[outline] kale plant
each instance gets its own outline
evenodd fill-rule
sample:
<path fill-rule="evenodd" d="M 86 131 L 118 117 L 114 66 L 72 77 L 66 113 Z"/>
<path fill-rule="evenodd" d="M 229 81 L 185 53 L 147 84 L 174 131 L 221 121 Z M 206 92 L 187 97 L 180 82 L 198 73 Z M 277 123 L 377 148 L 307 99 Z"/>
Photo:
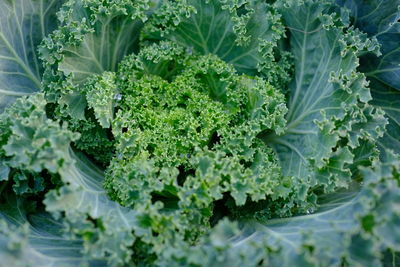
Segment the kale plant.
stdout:
<path fill-rule="evenodd" d="M 400 0 L 301 0 L 0 0 L 0 266 L 375 266 L 400 266 Z"/>

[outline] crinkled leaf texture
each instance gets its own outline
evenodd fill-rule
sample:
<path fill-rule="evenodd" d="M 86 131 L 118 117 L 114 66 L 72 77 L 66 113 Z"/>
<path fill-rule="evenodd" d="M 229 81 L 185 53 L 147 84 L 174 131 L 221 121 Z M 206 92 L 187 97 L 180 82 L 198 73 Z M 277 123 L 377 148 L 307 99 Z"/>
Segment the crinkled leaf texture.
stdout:
<path fill-rule="evenodd" d="M 353 157 L 350 150 L 359 146 L 359 138 L 372 139 L 383 134 L 383 128 L 386 122 L 381 111 L 371 109 L 367 103 L 371 98 L 364 75 L 357 72 L 358 61 L 357 56 L 360 51 L 375 49 L 374 43 L 367 39 L 365 35 L 357 32 L 345 31 L 345 26 L 335 14 L 330 14 L 331 3 L 316 1 L 306 1 L 302 3 L 294 1 L 282 1 L 277 4 L 290 34 L 290 47 L 295 59 L 295 76 L 289 88 L 290 90 L 287 119 L 288 123 L 285 133 L 279 136 L 271 134 L 265 136 L 266 143 L 273 147 L 279 156 L 285 175 L 292 176 L 296 184 L 300 200 L 306 199 L 308 189 L 317 185 L 324 186 L 327 191 L 345 186 L 350 182 L 350 171 L 345 166 L 353 161 Z M 344 146 L 339 143 L 342 138 L 348 138 L 348 143 Z M 367 127 L 371 123 L 374 127 Z"/>
<path fill-rule="evenodd" d="M 179 251 L 170 248 L 168 252 L 174 256 L 166 260 L 161 265 L 167 266 L 179 260 L 182 265 L 195 264 L 203 266 L 299 266 L 342 266 L 343 262 L 353 266 L 396 266 L 396 253 L 400 247 L 400 233 L 397 227 L 399 223 L 400 188 L 395 178 L 399 173 L 399 164 L 397 159 L 392 153 L 389 162 L 384 164 L 376 162 L 373 167 L 365 168 L 361 171 L 365 182 L 362 187 L 356 184 L 348 190 L 327 195 L 322 199 L 318 210 L 313 214 L 281 219 L 268 220 L 264 223 L 247 221 L 239 225 L 223 220 L 214 228 L 212 233 L 197 247 L 186 248 Z M 385 256 L 385 262 L 380 261 Z"/>
<path fill-rule="evenodd" d="M 376 51 L 376 43 L 357 30 L 350 29 L 331 11 L 337 10 L 332 1 L 279 1 L 272 7 L 260 1 L 167 1 L 157 2 L 121 0 L 115 1 L 71 0 L 57 13 L 62 25 L 43 44 L 41 51 L 46 67 L 44 78 L 46 99 L 40 94 L 18 101 L 0 121 L 0 169 L 1 193 L 14 180 L 18 192 L 22 194 L 15 170 L 42 173 L 50 172 L 60 182 L 40 191 L 46 191 L 44 202 L 47 213 L 33 213 L 22 197 L 8 194 L 0 206 L 0 255 L 5 265 L 117 265 L 147 263 L 163 266 L 344 266 L 365 266 L 396 265 L 400 248 L 400 199 L 398 158 L 388 148 L 398 152 L 398 99 L 395 57 L 398 51 L 391 41 L 397 38 L 398 23 L 374 23 L 387 17 L 399 19 L 386 7 L 372 4 L 361 8 L 359 0 L 351 9 L 370 14 L 374 19 L 359 19 L 358 28 L 370 22 L 383 26 L 387 31 L 366 26 L 365 31 L 380 42 L 383 57 L 375 58 L 365 52 Z M 183 241 L 177 233 L 181 225 L 176 217 L 158 213 L 162 205 L 152 203 L 151 194 L 146 204 L 130 209 L 110 200 L 103 188 L 104 172 L 84 155 L 72 149 L 69 144 L 78 137 L 59 121 L 48 119 L 49 114 L 58 119 L 70 117 L 107 128 L 113 125 L 115 100 L 120 96 L 112 74 L 125 54 L 139 51 L 139 31 L 154 7 L 159 7 L 141 34 L 144 47 L 153 42 L 160 44 L 167 39 L 182 46 L 185 53 L 197 55 L 213 53 L 234 66 L 241 73 L 261 76 L 275 85 L 285 84 L 289 63 L 284 60 L 280 64 L 275 50 L 284 49 L 284 45 L 278 47 L 277 42 L 284 35 L 283 24 L 287 26 L 291 52 L 295 59 L 295 76 L 289 88 L 288 127 L 284 130 L 264 132 L 264 141 L 276 150 L 285 176 L 292 177 L 288 185 L 293 187 L 289 194 L 304 205 L 297 213 L 305 212 L 302 216 L 264 221 L 243 221 L 238 224 L 224 219 L 193 243 Z M 20 14 L 39 14 L 39 21 L 47 21 L 40 11 L 49 1 L 17 1 L 1 3 L 0 63 L 1 68 L 0 83 L 6 81 L 14 85 L 5 89 L 4 103 L 21 94 L 30 93 L 21 87 L 27 84 L 33 91 L 39 89 L 41 69 L 37 67 L 36 40 L 30 30 L 34 16 Z M 373 93 L 372 102 L 368 86 L 357 59 L 363 53 L 366 67 L 377 62 L 377 69 L 368 72 Z M 389 120 L 388 133 L 378 141 L 384 163 L 375 162 L 379 154 L 374 142 L 382 135 L 386 120 L 381 109 L 372 107 L 370 103 L 385 110 Z M 280 204 L 290 211 L 298 207 L 278 197 L 269 201 Z M 337 192 L 322 196 L 317 204 L 314 194 L 324 192 Z M 85 117 L 87 108 L 93 109 L 92 122 Z M 193 190 L 194 199 L 201 200 L 202 190 Z M 2 16 L 8 7 L 14 7 L 14 14 Z M 8 48 L 6 40 L 15 42 L 16 51 Z M 246 201 L 245 194 L 238 194 L 239 205 Z M 168 65 L 152 71 L 169 72 Z M 19 19 L 24 20 L 29 27 L 20 28 Z M 308 204 L 319 207 L 317 211 L 307 210 Z M 56 104 L 60 105 L 53 115 L 51 107 Z M 31 8 L 33 3 L 44 4 L 39 8 Z M 42 28 L 41 40 L 47 31 Z M 335 191 L 344 186 L 347 190 Z M 15 79 L 15 74 L 25 78 Z M 161 24 L 163 31 L 156 31 Z M 256 199 L 264 197 L 261 192 Z"/>
<path fill-rule="evenodd" d="M 75 153 L 70 149 L 70 164 L 66 165 L 60 172 L 61 178 L 65 185 L 59 189 L 49 192 L 44 202 L 48 211 L 55 213 L 63 212 L 75 233 L 80 234 L 87 237 L 86 249 L 91 256 L 101 258 L 109 254 L 108 261 L 118 265 L 128 261 L 131 254 L 129 248 L 133 243 L 135 239 L 132 233 L 133 229 L 138 226 L 136 217 L 137 212 L 123 207 L 109 199 L 105 191 L 102 187 L 102 183 L 104 178 L 102 171 L 82 155 Z M 103 226 L 97 229 L 91 221 L 96 221 Z"/>
<path fill-rule="evenodd" d="M 361 58 L 361 64 L 360 69 L 370 78 L 376 79 L 400 91 L 400 33 L 400 0 L 378 1 L 352 0 L 339 0 L 338 3 L 349 9 L 352 17 L 354 26 L 358 28 L 372 37 L 376 38 L 380 45 L 380 55 L 369 54 Z"/>
<path fill-rule="evenodd" d="M 264 224 L 245 222 L 242 228 L 238 228 L 226 221 L 221 222 L 203 242 L 203 246 L 187 248 L 182 251 L 177 251 L 172 248 L 165 254 L 173 256 L 171 261 L 167 260 L 162 264 L 167 265 L 180 260 L 183 265 L 193 263 L 206 266 L 255 266 L 259 265 L 278 266 L 312 266 L 319 265 L 340 266 L 345 262 L 355 266 L 380 266 L 382 254 L 387 250 L 398 251 L 398 232 L 392 232 L 393 236 L 382 238 L 381 234 L 388 235 L 387 231 L 398 224 L 399 189 L 396 179 L 397 175 L 391 172 L 398 169 L 397 158 L 389 153 L 390 163 L 386 165 L 376 164 L 373 168 L 362 170 L 360 175 L 364 178 L 364 184 L 361 188 L 357 185 L 352 186 L 350 169 L 355 167 L 344 168 L 353 162 L 362 165 L 376 157 L 375 146 L 364 140 L 373 141 L 382 135 L 386 121 L 381 111 L 372 109 L 368 104 L 371 99 L 364 76 L 356 71 L 358 64 L 357 55 L 363 50 L 376 50 L 375 43 L 368 40 L 365 35 L 357 32 L 350 34 L 343 29 L 344 25 L 327 12 L 333 6 L 314 1 L 305 1 L 306 3 L 286 3 L 281 10 L 291 34 L 291 50 L 295 54 L 296 78 L 292 83 L 289 104 L 288 129 L 283 136 L 266 135 L 266 142 L 276 148 L 286 173 L 300 180 L 298 185 L 308 187 L 316 184 L 329 186 L 330 182 L 339 187 L 348 183 L 348 191 L 329 195 L 319 203 L 318 213 L 291 218 L 271 220 Z M 344 137 L 349 145 L 342 148 L 339 141 Z M 366 155 L 360 155 L 365 149 L 369 151 Z"/>
<path fill-rule="evenodd" d="M 11 132 L 9 137 L 0 136 L 7 139 L 7 144 L 2 147 L 6 154 L 5 165 L 14 168 L 12 176 L 18 176 L 16 169 L 39 173 L 47 171 L 55 175 L 59 175 L 61 180 L 61 186 L 48 192 L 44 201 L 47 211 L 52 213 L 54 217 L 63 221 L 56 224 L 63 224 L 67 226 L 65 233 L 77 240 L 79 246 L 74 253 L 82 253 L 89 258 L 102 259 L 109 254 L 108 261 L 117 264 L 129 261 L 130 251 L 126 248 L 131 246 L 134 240 L 132 233 L 133 227 L 137 226 L 135 215 L 136 211 L 123 208 L 116 203 L 109 200 L 102 186 L 103 172 L 92 163 L 84 157 L 74 153 L 70 147 L 70 143 L 78 137 L 75 133 L 70 132 L 65 126 L 47 118 L 45 108 L 46 102 L 42 93 L 18 99 L 13 105 L 7 108 L 1 119 L 2 124 L 8 124 Z M 5 218 L 9 221 L 21 225 L 28 219 L 22 212 L 15 213 L 23 217 L 14 220 Z M 20 198 L 4 207 L 6 215 L 13 204 L 18 210 Z M 49 219 L 44 225 L 43 231 L 55 223 Z M 21 189 L 17 183 L 12 187 L 18 193 Z M 96 221 L 103 226 L 97 229 L 92 221 Z M 63 234 L 60 228 L 54 235 Z M 29 221 L 34 227 L 33 233 L 37 232 L 33 222 Z M 83 260 L 77 256 L 76 262 Z M 70 243 L 72 248 L 76 242 Z M 56 254 L 55 265 L 58 259 Z M 49 222 L 50 226 L 46 226 Z"/>
<path fill-rule="evenodd" d="M 43 212 L 38 214 L 35 210 L 35 203 L 24 199 L 18 198 L 14 195 L 8 193 L 5 197 L 7 202 L 0 204 L 0 255 L 2 260 L 1 265 L 4 266 L 61 266 L 77 266 L 81 265 L 96 266 L 105 266 L 105 261 L 97 260 L 91 260 L 82 254 L 83 250 L 83 240 L 71 238 L 65 235 L 67 232 L 62 222 L 58 220 L 54 220 L 50 214 Z"/>
<path fill-rule="evenodd" d="M 187 1 L 195 11 L 186 18 L 182 18 L 180 22 L 171 33 L 166 34 L 166 38 L 184 46 L 190 48 L 203 54 L 211 53 L 217 55 L 223 60 L 232 64 L 240 71 L 252 75 L 257 74 L 258 65 L 263 58 L 261 48 L 262 42 L 268 42 L 272 45 L 283 31 L 282 25 L 277 24 L 279 17 L 270 12 L 266 4 L 259 1 L 250 2 L 247 15 L 240 17 L 236 14 L 238 8 L 234 6 L 233 0 L 224 2 L 214 0 L 209 2 L 205 1 Z M 155 31 L 160 31 L 160 25 L 155 25 Z M 173 7 L 172 3 L 167 7 Z"/>
<path fill-rule="evenodd" d="M 55 14 L 59 8 L 63 1 L 51 0 L 17 0 L 9 1 L 5 0 L 0 2 L 0 112 L 17 98 L 21 96 L 30 94 L 39 91 L 41 86 L 42 64 L 38 58 L 37 47 L 46 35 L 52 31 L 57 27 L 57 20 Z"/>
<path fill-rule="evenodd" d="M 337 2 L 350 10 L 350 14 L 354 21 L 354 25 L 378 41 L 380 46 L 380 54 L 369 53 L 361 57 L 360 62 L 360 70 L 365 72 L 370 84 L 373 99 L 372 104 L 383 109 L 389 121 L 384 137 L 379 140 L 382 160 L 385 160 L 387 150 L 392 150 L 400 154 L 400 144 L 398 138 L 400 131 L 400 92 L 400 21 L 400 1 L 396 0 L 386 1 L 368 1 L 348 0 Z"/>
<path fill-rule="evenodd" d="M 78 88 L 83 83 L 91 76 L 116 69 L 119 62 L 124 56 L 138 50 L 139 33 L 144 21 L 157 3 L 145 1 L 116 1 L 112 3 L 104 3 L 96 1 L 75 0 L 66 2 L 58 13 L 61 26 L 45 39 L 40 49 L 42 58 L 45 63 L 45 72 L 43 80 L 48 100 L 53 101 L 58 101 L 64 113 L 78 119 L 85 119 L 84 111 L 87 105 L 86 101 Z"/>

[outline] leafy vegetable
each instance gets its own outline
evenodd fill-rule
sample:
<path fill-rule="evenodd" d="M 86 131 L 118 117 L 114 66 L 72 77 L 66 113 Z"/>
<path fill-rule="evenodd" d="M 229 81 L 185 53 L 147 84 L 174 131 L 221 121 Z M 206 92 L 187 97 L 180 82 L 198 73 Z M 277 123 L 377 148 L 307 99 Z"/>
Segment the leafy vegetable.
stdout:
<path fill-rule="evenodd" d="M 384 110 L 389 121 L 386 134 L 379 142 L 383 157 L 387 149 L 393 150 L 399 153 L 399 146 L 396 135 L 399 131 L 399 125 L 398 120 L 399 114 L 397 106 L 399 98 L 398 91 L 400 88 L 400 65 L 399 56 L 400 50 L 399 41 L 400 25 L 399 20 L 400 16 L 398 11 L 400 7 L 400 1 L 377 2 L 362 4 L 355 1 L 345 1 L 342 4 L 350 9 L 352 15 L 354 13 L 355 26 L 366 32 L 370 36 L 377 39 L 381 47 L 379 55 L 367 54 L 361 57 L 361 67 L 370 81 L 370 85 L 373 97 L 372 103 L 376 106 L 380 107 Z"/>
<path fill-rule="evenodd" d="M 0 104 L 0 112 L 4 110 L 5 106 L 12 102 L 18 97 L 34 93 L 40 90 L 41 86 L 41 78 L 43 70 L 41 62 L 39 61 L 37 47 L 45 37 L 57 27 L 55 13 L 60 7 L 62 1 L 48 0 L 29 1 L 21 0 L 16 1 L 2 1 L 0 4 L 0 88 L 1 95 Z"/>
<path fill-rule="evenodd" d="M 400 194 L 399 123 L 399 1 L 326 0 L 322 1 L 262 0 L 157 1 L 139 0 L 70 0 L 65 2 L 38 0 L 4 0 L 0 5 L 0 251 L 3 264 L 21 266 L 282 266 L 398 266 L 400 251 Z"/>

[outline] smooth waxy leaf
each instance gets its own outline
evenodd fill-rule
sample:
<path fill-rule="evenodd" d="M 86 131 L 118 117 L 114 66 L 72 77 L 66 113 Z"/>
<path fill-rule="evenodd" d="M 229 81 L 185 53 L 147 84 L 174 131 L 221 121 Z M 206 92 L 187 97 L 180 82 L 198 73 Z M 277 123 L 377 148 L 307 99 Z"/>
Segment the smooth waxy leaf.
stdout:
<path fill-rule="evenodd" d="M 55 14 L 63 1 L 51 0 L 6 0 L 0 2 L 0 112 L 2 112 L 6 106 L 15 101 L 15 99 L 21 96 L 31 94 L 40 90 L 41 86 L 42 64 L 38 58 L 37 47 L 45 36 L 56 28 L 57 24 L 57 20 Z"/>

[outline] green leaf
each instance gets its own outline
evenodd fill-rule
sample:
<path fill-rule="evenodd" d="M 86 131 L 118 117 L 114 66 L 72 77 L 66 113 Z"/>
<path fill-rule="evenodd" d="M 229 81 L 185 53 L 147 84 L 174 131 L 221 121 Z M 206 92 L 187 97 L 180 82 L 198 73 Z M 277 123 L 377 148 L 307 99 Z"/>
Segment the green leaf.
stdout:
<path fill-rule="evenodd" d="M 150 20 L 150 24 L 146 25 L 144 37 L 150 39 L 160 37 L 168 39 L 185 47 L 189 53 L 212 54 L 218 55 L 221 59 L 234 65 L 237 71 L 253 76 L 262 72 L 267 80 L 277 73 L 278 68 L 272 68 L 271 63 L 275 63 L 273 49 L 283 34 L 283 29 L 280 17 L 271 6 L 261 1 L 220 1 L 216 0 L 208 1 L 191 1 L 177 3 L 170 1 L 166 1 Z"/>
<path fill-rule="evenodd" d="M 86 104 L 81 87 L 91 76 L 101 74 L 105 71 L 115 71 L 121 59 L 128 54 L 138 50 L 139 33 L 147 17 L 157 4 L 146 1 L 122 1 L 106 2 L 74 0 L 67 2 L 58 13 L 58 17 L 61 22 L 61 26 L 45 39 L 40 49 L 41 55 L 46 67 L 43 81 L 47 99 L 52 102 L 58 102 L 61 107 L 61 112 L 74 118 L 84 120 Z"/>
<path fill-rule="evenodd" d="M 116 99 L 114 99 L 117 94 L 117 89 L 115 83 L 115 74 L 111 72 L 106 72 L 101 76 L 96 78 L 91 81 L 89 86 L 86 87 L 87 92 L 86 97 L 89 107 L 93 109 L 94 114 L 100 125 L 104 128 L 109 128 L 114 116 L 114 108 Z"/>
<path fill-rule="evenodd" d="M 62 187 L 57 190 L 50 191 L 46 196 L 44 202 L 47 211 L 57 214 L 64 213 L 67 220 L 75 233 L 86 237 L 85 242 L 85 248 L 88 254 L 97 258 L 102 258 L 106 256 L 109 263 L 116 264 L 121 264 L 124 262 L 128 262 L 132 253 L 130 249 L 135 239 L 132 232 L 135 228 L 140 231 L 136 216 L 139 212 L 122 207 L 117 203 L 110 200 L 102 187 L 104 176 L 103 171 L 98 168 L 81 154 L 75 153 L 70 149 L 69 163 L 60 172 L 61 178 L 64 183 Z M 97 228 L 90 222 L 96 220 L 102 226 Z"/>
<path fill-rule="evenodd" d="M 55 14 L 63 1 L 53 0 L 6 0 L 0 2 L 0 112 L 17 98 L 40 90 L 41 86 L 42 64 L 38 58 L 37 47 L 48 33 L 55 29 L 57 25 L 57 20 Z"/>
<path fill-rule="evenodd" d="M 6 163 L 16 169 L 33 172 L 34 176 L 44 170 L 59 175 L 64 185 L 59 186 L 47 193 L 44 201 L 47 211 L 52 212 L 55 217 L 60 218 L 62 212 L 65 216 L 64 223 L 69 223 L 73 230 L 72 234 L 83 237 L 85 248 L 85 254 L 93 258 L 102 258 L 109 254 L 109 261 L 117 264 L 128 261 L 132 252 L 128 248 L 133 244 L 134 238 L 132 234 L 133 228 L 139 226 L 136 222 L 136 211 L 123 208 L 116 203 L 109 200 L 102 186 L 104 172 L 82 156 L 78 156 L 70 149 L 70 143 L 79 136 L 58 123 L 47 118 L 45 110 L 46 102 L 42 93 L 30 96 L 19 99 L 3 113 L 7 120 L 12 133 L 7 142 L 2 148 L 8 157 Z M 28 178 L 23 173 L 15 172 L 13 189 L 19 194 L 43 190 L 40 184 L 35 188 L 30 188 L 26 182 Z M 93 225 L 92 220 L 98 220 L 102 227 L 97 228 Z M 32 177 L 40 183 L 40 177 Z M 85 245 L 91 242 L 91 246 Z"/>
<path fill-rule="evenodd" d="M 111 197 L 123 205 L 138 210 L 145 210 L 146 223 L 154 233 L 145 242 L 153 244 L 158 254 L 172 239 L 195 240 L 209 225 L 213 202 L 230 195 L 237 205 L 242 205 L 250 198 L 255 201 L 272 194 L 275 198 L 288 196 L 284 187 L 290 187 L 280 174 L 280 170 L 273 151 L 258 139 L 257 135 L 263 130 L 281 132 L 285 124 L 284 115 L 286 111 L 283 95 L 263 79 L 237 74 L 234 68 L 214 55 L 194 56 L 182 56 L 183 49 L 166 41 L 143 48 L 139 54 L 127 57 L 116 76 L 117 86 L 120 90 L 121 98 L 112 128 L 116 144 L 116 156 L 112 160 L 106 172 L 105 188 L 109 191 Z M 148 211 L 148 205 L 157 211 L 153 212 Z"/>
<path fill-rule="evenodd" d="M 8 157 L 7 164 L 11 167 L 17 168 L 34 172 L 39 172 L 46 169 L 53 173 L 55 173 L 62 167 L 68 156 L 68 151 L 69 143 L 79 137 L 79 134 L 73 133 L 67 129 L 65 124 L 62 126 L 57 122 L 49 120 L 46 115 L 45 107 L 46 103 L 43 94 L 36 94 L 31 96 L 18 99 L 15 103 L 6 110 L 5 117 L 9 124 L 12 133 L 5 144 L 2 148 Z"/>
<path fill-rule="evenodd" d="M 400 155 L 400 143 L 399 139 L 400 133 L 400 92 L 384 83 L 373 78 L 372 78 L 370 82 L 370 86 L 372 90 L 373 101 L 371 103 L 375 106 L 382 108 L 386 113 L 385 115 L 388 119 L 389 123 L 386 127 L 386 132 L 383 138 L 379 139 L 378 143 L 380 147 L 381 154 L 381 158 L 385 160 L 387 150 L 391 150 Z"/>
<path fill-rule="evenodd" d="M 354 20 L 354 25 L 368 35 L 377 39 L 380 45 L 381 56 L 370 53 L 360 58 L 360 69 L 366 73 L 367 77 L 376 79 L 400 91 L 400 21 L 400 1 L 396 0 L 380 1 L 376 0 L 372 1 L 360 0 L 338 0 L 339 4 L 349 9 Z"/>
<path fill-rule="evenodd" d="M 46 63 L 51 67 L 56 63 L 57 69 L 61 71 L 65 76 L 70 76 L 74 84 L 82 84 L 89 77 L 94 74 L 100 74 L 105 71 L 114 71 L 122 58 L 133 51 L 137 50 L 139 33 L 138 33 L 142 26 L 142 20 L 146 20 L 146 15 L 151 6 L 147 1 L 138 1 L 135 3 L 127 1 L 117 1 L 114 3 L 107 3 L 103 4 L 95 1 L 89 1 L 73 0 L 64 5 L 58 15 L 61 22 L 61 27 L 57 30 L 46 40 L 41 48 L 42 53 Z"/>
<path fill-rule="evenodd" d="M 5 164 L 4 160 L 0 160 L 0 181 L 7 181 L 8 179 L 9 174 L 10 170 L 10 168 L 6 165 Z"/>
<path fill-rule="evenodd" d="M 4 266 L 69 266 L 88 265 L 105 266 L 105 262 L 101 260 L 91 260 L 87 257 L 83 255 L 83 244 L 82 240 L 67 237 L 62 221 L 54 220 L 50 214 L 42 212 L 31 213 L 35 208 L 33 203 L 10 194 L 7 194 L 6 201 L 0 204 L 0 253 Z"/>
<path fill-rule="evenodd" d="M 73 46 L 67 46 L 63 51 L 64 59 L 59 65 L 59 70 L 66 75 L 72 75 L 73 81 L 79 84 L 83 82 L 89 77 L 94 74 L 100 74 L 105 71 L 112 71 L 116 69 L 118 63 L 124 55 L 129 54 L 133 49 L 138 37 L 136 33 L 140 26 L 140 22 L 132 19 L 128 17 L 124 18 L 103 17 L 95 26 L 94 33 L 89 33 L 84 36 L 82 41 L 79 45 Z"/>
<path fill-rule="evenodd" d="M 400 253 L 397 253 L 393 251 L 389 250 L 385 253 L 384 257 L 383 266 L 386 267 L 395 267 L 399 265 L 400 261 Z"/>
<path fill-rule="evenodd" d="M 237 225 L 231 223 L 223 219 L 197 246 L 174 248 L 168 248 L 170 255 L 174 255 L 169 259 L 163 259 L 162 263 L 166 264 L 178 261 L 181 265 L 197 264 L 201 266 L 255 266 L 263 265 L 272 266 L 342 266 L 346 264 L 353 266 L 381 266 L 383 253 L 389 250 L 394 253 L 400 251 L 400 232 L 397 228 L 399 221 L 400 189 L 397 180 L 399 172 L 399 162 L 392 154 L 390 160 L 384 164 L 377 162 L 371 167 L 362 169 L 363 185 L 353 184 L 348 190 L 326 195 L 321 199 L 317 211 L 310 210 L 307 214 L 295 217 L 269 220 L 264 222 L 245 221 Z"/>
<path fill-rule="evenodd" d="M 398 138 L 400 131 L 400 95 L 398 91 L 400 87 L 400 24 L 399 20 L 400 16 L 400 0 L 381 1 L 341 0 L 339 4 L 349 9 L 350 13 L 354 20 L 354 25 L 372 37 L 376 38 L 380 46 L 380 54 L 369 53 L 361 57 L 360 62 L 360 70 L 365 72 L 370 82 L 370 86 L 373 98 L 372 104 L 384 110 L 389 121 L 384 137 L 379 140 L 379 144 L 381 152 L 381 159 L 386 161 L 386 154 L 389 149 L 394 151 L 400 154 L 400 145 Z"/>
<path fill-rule="evenodd" d="M 342 175 L 348 182 L 349 170 L 344 170 L 342 174 L 332 172 L 333 168 L 329 169 L 332 162 L 340 159 L 344 162 L 351 162 L 351 156 L 337 157 L 338 152 L 334 150 L 341 138 L 345 137 L 349 138 L 349 145 L 353 147 L 358 145 L 358 139 L 362 137 L 371 138 L 381 135 L 385 120 L 378 112 L 373 112 L 365 105 L 371 98 L 365 77 L 355 71 L 358 65 L 357 58 L 357 53 L 364 49 L 370 49 L 372 45 L 365 35 L 354 32 L 345 32 L 343 23 L 334 15 L 329 15 L 330 4 L 311 1 L 300 3 L 290 1 L 286 5 L 282 5 L 280 9 L 290 34 L 291 49 L 295 59 L 295 77 L 290 86 L 290 94 L 288 102 L 289 111 L 287 117 L 288 124 L 284 135 L 267 135 L 264 140 L 275 149 L 278 154 L 283 165 L 284 175 L 294 176 L 294 181 L 297 185 L 300 199 L 305 198 L 308 189 L 318 184 L 333 189 L 337 186 L 344 186 L 346 182 L 335 183 L 335 176 Z M 365 134 L 356 131 L 356 135 L 352 136 L 351 130 L 361 124 L 376 120 L 378 127 L 365 128 Z M 324 172 L 328 168 L 328 175 L 318 176 L 317 172 Z M 341 166 L 340 162 L 334 162 L 336 166 Z"/>

